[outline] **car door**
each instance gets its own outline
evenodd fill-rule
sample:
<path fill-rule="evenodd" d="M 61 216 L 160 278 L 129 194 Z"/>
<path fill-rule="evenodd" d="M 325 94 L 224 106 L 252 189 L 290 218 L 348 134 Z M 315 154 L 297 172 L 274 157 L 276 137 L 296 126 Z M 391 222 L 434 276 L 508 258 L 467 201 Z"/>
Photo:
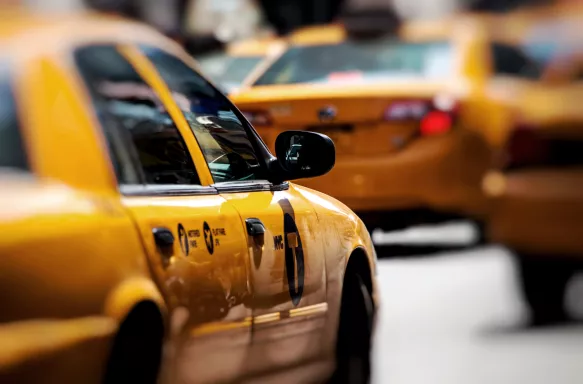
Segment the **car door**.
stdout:
<path fill-rule="evenodd" d="M 169 306 L 171 330 L 175 332 L 175 349 L 187 357 L 178 359 L 171 364 L 186 364 L 185 368 L 174 368 L 178 373 L 196 371 L 199 376 L 211 381 L 228 380 L 242 373 L 238 361 L 244 357 L 250 336 L 249 320 L 252 312 L 244 303 L 249 295 L 246 236 L 241 225 L 238 211 L 217 192 L 216 188 L 208 185 L 208 168 L 194 165 L 198 147 L 187 128 L 186 135 L 174 119 L 164 99 L 160 97 L 147 70 L 124 53 L 124 49 L 109 45 L 79 47 L 74 53 L 75 63 L 90 95 L 104 133 L 124 205 L 134 219 L 137 229 L 141 233 L 150 268 Z M 187 345 L 191 335 L 197 338 L 196 348 Z M 228 339 L 217 337 L 209 337 L 226 335 Z"/>
<path fill-rule="evenodd" d="M 155 66 L 177 105 L 183 113 L 199 145 L 213 179 L 213 188 L 238 211 L 241 227 L 245 228 L 250 270 L 249 274 L 251 295 L 247 302 L 253 312 L 253 340 L 259 344 L 258 340 L 291 339 L 294 335 L 308 333 L 323 325 L 323 316 L 327 311 L 325 281 L 324 242 L 317 237 L 317 217 L 309 202 L 289 188 L 288 184 L 273 185 L 266 180 L 266 155 L 270 156 L 264 145 L 250 128 L 238 110 L 222 95 L 180 57 L 158 48 L 149 46 L 139 48 Z M 288 354 L 276 362 L 269 358 L 283 355 L 266 347 L 264 358 L 252 358 L 259 355 L 252 353 L 248 364 L 251 370 L 258 370 L 281 363 L 285 365 L 296 359 L 318 351 L 318 346 L 307 342 L 303 349 L 301 342 L 295 341 L 295 348 L 300 352 Z M 301 318 L 311 320 L 302 327 L 289 325 Z M 272 347 L 278 343 L 262 343 Z M 273 325 L 281 325 L 274 331 Z"/>

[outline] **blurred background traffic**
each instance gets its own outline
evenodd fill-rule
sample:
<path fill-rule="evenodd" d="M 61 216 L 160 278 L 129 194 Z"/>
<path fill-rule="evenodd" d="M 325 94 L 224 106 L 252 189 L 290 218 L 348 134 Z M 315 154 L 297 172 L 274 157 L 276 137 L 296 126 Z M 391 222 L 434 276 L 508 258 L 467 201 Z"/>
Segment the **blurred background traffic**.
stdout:
<path fill-rule="evenodd" d="M 152 25 L 181 44 L 197 60 L 203 73 L 231 98 L 273 151 L 277 135 L 284 130 L 310 130 L 331 136 L 336 146 L 336 167 L 326 176 L 297 182 L 337 198 L 364 218 L 377 248 L 383 302 L 375 345 L 373 380 L 378 383 L 480 383 L 582 383 L 583 332 L 570 323 L 583 317 L 583 284 L 578 275 L 583 263 L 583 2 L 575 0 L 193 0 L 25 0 L 16 1 L 43 12 L 61 12 L 85 7 L 137 19 Z"/>

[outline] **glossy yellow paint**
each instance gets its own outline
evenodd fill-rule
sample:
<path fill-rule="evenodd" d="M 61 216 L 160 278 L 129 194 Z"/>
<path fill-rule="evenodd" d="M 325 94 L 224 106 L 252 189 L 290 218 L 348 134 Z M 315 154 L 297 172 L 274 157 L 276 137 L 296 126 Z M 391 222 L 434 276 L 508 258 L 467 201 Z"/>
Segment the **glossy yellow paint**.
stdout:
<path fill-rule="evenodd" d="M 10 60 L 25 145 L 31 164 L 30 173 L 0 173 L 0 287 L 11 294 L 3 296 L 0 318 L 0 334 L 11 335 L 10 343 L 0 344 L 0 377 L 11 371 L 10 380 L 32 382 L 99 382 L 118 326 L 140 301 L 153 302 L 166 322 L 171 343 L 184 355 L 198 357 L 189 361 L 186 375 L 196 371 L 196 381 L 228 380 L 295 363 L 304 358 L 332 358 L 343 278 L 349 257 L 358 253 L 368 258 L 376 301 L 375 256 L 370 236 L 361 221 L 345 205 L 321 193 L 292 184 L 280 186 L 259 185 L 259 190 L 218 192 L 193 133 L 154 66 L 135 48 L 139 43 L 161 48 L 196 69 L 196 63 L 176 44 L 143 25 L 111 17 L 87 14 L 42 16 L 15 11 L 0 27 L 0 47 Z M 102 131 L 88 95 L 70 57 L 76 47 L 100 43 L 114 44 L 161 99 L 186 143 L 202 183 L 189 193 L 153 195 L 143 186 L 118 186 Z M 293 301 L 288 286 L 299 289 L 298 264 L 290 276 L 278 236 L 285 236 L 289 243 L 303 243 L 305 274 L 304 292 Z M 164 251 L 155 245 L 152 230 L 161 227 L 169 228 L 176 240 L 171 248 Z M 262 240 L 248 236 L 244 220 L 259 217 L 267 229 Z M 297 228 L 286 229 L 285 212 L 294 218 Z M 196 339 L 194 346 L 182 351 L 182 340 Z M 52 337 L 30 338 L 31 332 L 49 332 Z M 282 354 L 282 343 L 295 343 L 292 350 Z M 222 364 L 211 363 L 220 357 Z"/>

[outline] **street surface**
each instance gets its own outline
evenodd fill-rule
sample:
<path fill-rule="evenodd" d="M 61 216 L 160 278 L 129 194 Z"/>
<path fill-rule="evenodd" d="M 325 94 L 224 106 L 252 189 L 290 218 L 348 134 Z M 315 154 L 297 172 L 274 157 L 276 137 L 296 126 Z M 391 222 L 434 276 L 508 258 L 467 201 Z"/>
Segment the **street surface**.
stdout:
<path fill-rule="evenodd" d="M 469 251 L 442 254 L 429 257 L 379 260 L 379 279 L 383 302 L 378 321 L 373 358 L 373 384 L 479 384 L 483 383 L 510 384 L 576 384 L 583 383 L 583 327 L 573 326 L 531 330 L 519 326 L 527 314 L 516 284 L 513 261 L 510 253 L 503 248 L 491 246 Z M 571 296 L 581 297 L 581 280 L 573 282 L 569 295 L 572 310 L 581 314 L 581 303 Z"/>

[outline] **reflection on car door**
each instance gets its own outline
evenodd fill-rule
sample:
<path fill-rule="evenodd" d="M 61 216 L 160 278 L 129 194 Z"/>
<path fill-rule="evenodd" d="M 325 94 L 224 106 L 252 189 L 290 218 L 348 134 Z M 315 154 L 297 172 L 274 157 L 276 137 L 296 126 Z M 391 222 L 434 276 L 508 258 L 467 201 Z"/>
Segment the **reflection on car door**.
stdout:
<path fill-rule="evenodd" d="M 172 324 L 180 307 L 185 314 L 182 328 L 187 335 L 200 337 L 195 349 L 189 347 L 188 371 L 195 370 L 212 381 L 225 380 L 241 373 L 239 360 L 245 356 L 245 349 L 250 337 L 250 311 L 244 303 L 249 297 L 246 238 L 239 221 L 239 213 L 213 187 L 201 185 L 199 173 L 208 171 L 205 167 L 197 170 L 191 156 L 192 149 L 197 147 L 188 130 L 184 136 L 168 112 L 166 105 L 151 86 L 147 72 L 134 68 L 116 48 L 111 46 L 91 46 L 78 49 L 74 55 L 78 69 L 84 79 L 105 134 L 125 206 L 132 215 L 141 234 L 153 275 L 167 301 Z M 222 340 L 207 335 L 226 336 Z"/>
<path fill-rule="evenodd" d="M 288 188 L 287 184 L 275 186 L 265 180 L 264 162 L 256 148 L 262 144 L 255 140 L 246 127 L 241 115 L 229 101 L 179 58 L 157 48 L 142 47 L 142 51 L 155 66 L 183 114 L 199 144 L 214 181 L 213 187 L 239 212 L 241 227 L 245 229 L 250 269 L 250 287 L 252 294 L 248 302 L 253 311 L 253 348 L 247 363 L 252 371 L 289 363 L 297 358 L 308 357 L 319 350 L 318 337 L 312 334 L 302 338 L 323 324 L 323 316 L 327 310 L 323 242 L 317 238 L 317 218 L 309 202 Z M 282 343 L 292 343 L 294 352 L 282 353 Z M 266 340 L 278 340 L 278 343 L 265 343 Z M 299 324 L 298 320 L 313 320 Z M 221 168 L 215 164 L 220 161 Z"/>

